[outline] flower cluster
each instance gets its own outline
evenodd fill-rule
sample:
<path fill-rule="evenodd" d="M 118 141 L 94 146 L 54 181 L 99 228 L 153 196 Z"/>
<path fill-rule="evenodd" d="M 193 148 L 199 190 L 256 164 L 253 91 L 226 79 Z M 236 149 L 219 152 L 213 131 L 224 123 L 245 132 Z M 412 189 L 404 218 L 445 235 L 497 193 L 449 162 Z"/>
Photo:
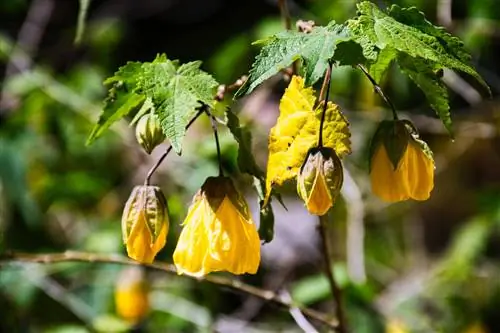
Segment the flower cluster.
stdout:
<path fill-rule="evenodd" d="M 230 178 L 220 176 L 218 177 L 209 177 L 195 196 L 193 202 L 183 223 L 184 227 L 180 235 L 173 257 L 178 273 L 200 277 L 214 271 L 227 271 L 235 274 L 256 273 L 260 262 L 260 240 L 254 223 L 251 217 L 247 203 L 243 197 L 236 189 Z M 168 215 L 166 201 L 158 187 L 152 186 L 138 186 L 134 190 L 125 207 L 122 219 L 122 226 L 124 239 L 129 257 L 144 263 L 151 263 L 158 252 L 165 246 L 168 229 Z"/>

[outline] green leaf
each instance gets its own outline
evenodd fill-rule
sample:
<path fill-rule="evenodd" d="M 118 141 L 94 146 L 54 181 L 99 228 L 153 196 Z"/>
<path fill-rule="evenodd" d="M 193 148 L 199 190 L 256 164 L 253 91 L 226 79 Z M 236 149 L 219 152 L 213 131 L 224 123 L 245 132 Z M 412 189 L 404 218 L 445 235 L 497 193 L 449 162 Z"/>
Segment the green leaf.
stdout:
<path fill-rule="evenodd" d="M 181 143 L 185 133 L 185 126 L 203 104 L 213 106 L 214 102 L 213 97 L 218 83 L 207 73 L 199 69 L 201 62 L 197 61 L 179 65 L 178 61 L 171 61 L 164 55 L 160 55 L 152 62 L 130 62 L 119 69 L 117 73 L 105 81 L 106 85 L 111 85 L 110 94 L 100 119 L 89 137 L 88 143 L 92 142 L 107 128 L 114 122 L 126 115 L 145 100 L 152 102 L 152 105 L 148 105 L 160 119 L 163 132 L 171 142 L 174 149 L 179 155 L 181 151 Z"/>
<path fill-rule="evenodd" d="M 92 130 L 87 140 L 87 145 L 91 144 L 96 139 L 115 122 L 127 115 L 132 111 L 139 107 L 144 102 L 144 96 L 133 93 L 124 93 L 114 86 L 110 90 L 109 94 L 105 101 L 105 105 L 97 123 Z"/>
<path fill-rule="evenodd" d="M 270 204 L 264 205 L 265 187 L 265 174 L 257 164 L 251 150 L 252 143 L 251 138 L 251 133 L 247 128 L 240 125 L 238 117 L 228 109 L 226 111 L 226 124 L 239 146 L 237 159 L 238 167 L 242 173 L 246 173 L 253 176 L 254 182 L 254 187 L 258 195 L 260 211 L 260 220 L 259 233 L 260 239 L 267 243 L 273 239 L 274 233 L 274 213 Z"/>
<path fill-rule="evenodd" d="M 349 40 L 349 36 L 347 31 L 343 25 L 339 25 L 332 22 L 327 26 L 323 27 L 319 26 L 313 28 L 311 32 L 306 34 L 302 32 L 288 30 L 277 34 L 264 40 L 255 42 L 255 44 L 262 44 L 263 48 L 253 64 L 247 82 L 236 92 L 236 97 L 252 92 L 257 86 L 281 70 L 291 65 L 295 61 L 302 60 L 301 74 L 306 80 L 306 85 L 310 86 L 323 76 L 328 66 L 328 61 L 333 57 L 338 43 Z"/>
<path fill-rule="evenodd" d="M 392 62 L 396 58 L 397 54 L 398 54 L 396 50 L 390 47 L 385 47 L 387 48 L 382 49 L 378 55 L 376 62 L 375 62 L 369 66 L 369 73 L 373 78 L 376 82 L 380 84 L 380 81 Z"/>
<path fill-rule="evenodd" d="M 443 82 L 440 79 L 432 63 L 418 58 L 413 58 L 403 54 L 398 55 L 398 62 L 401 70 L 407 74 L 424 93 L 429 103 L 441 120 L 449 133 L 453 136 L 452 124 L 448 99 L 448 93 L 447 88 Z"/>
<path fill-rule="evenodd" d="M 424 15 L 414 8 L 402 9 L 394 4 L 389 11 L 390 15 L 383 12 L 374 4 L 370 2 L 362 2 L 357 5 L 358 11 L 358 17 L 347 22 L 353 39 L 362 46 L 364 55 L 368 60 L 376 61 L 379 51 L 389 47 L 415 58 L 421 58 L 435 63 L 442 67 L 462 71 L 472 76 L 485 87 L 489 90 L 488 86 L 477 72 L 469 63 L 470 56 L 465 51 L 461 42 L 447 33 L 441 28 L 435 27 L 425 19 Z"/>

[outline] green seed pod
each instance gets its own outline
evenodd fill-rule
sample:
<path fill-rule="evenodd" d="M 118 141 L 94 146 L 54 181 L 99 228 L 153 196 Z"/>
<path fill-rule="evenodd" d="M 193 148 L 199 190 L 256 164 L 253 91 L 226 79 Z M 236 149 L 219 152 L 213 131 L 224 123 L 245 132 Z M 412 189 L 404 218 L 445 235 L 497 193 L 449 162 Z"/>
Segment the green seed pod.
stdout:
<path fill-rule="evenodd" d="M 122 229 L 123 241 L 126 246 L 129 257 L 138 261 L 145 263 L 151 263 L 158 252 L 164 247 L 169 227 L 168 209 L 166 200 L 160 188 L 156 186 L 150 186 L 142 185 L 134 188 L 125 206 L 122 217 Z"/>
<path fill-rule="evenodd" d="M 165 140 L 165 135 L 162 130 L 160 122 L 157 116 L 152 113 L 148 113 L 141 117 L 138 122 L 136 126 L 136 138 L 138 142 L 144 149 L 149 155 L 155 147 L 160 144 Z"/>
<path fill-rule="evenodd" d="M 297 177 L 297 192 L 304 202 L 309 212 L 320 216 L 326 214 L 328 210 L 332 207 L 338 194 L 339 194 L 343 181 L 343 171 L 341 161 L 333 149 L 325 147 L 321 148 L 314 148 L 310 149 Z"/>

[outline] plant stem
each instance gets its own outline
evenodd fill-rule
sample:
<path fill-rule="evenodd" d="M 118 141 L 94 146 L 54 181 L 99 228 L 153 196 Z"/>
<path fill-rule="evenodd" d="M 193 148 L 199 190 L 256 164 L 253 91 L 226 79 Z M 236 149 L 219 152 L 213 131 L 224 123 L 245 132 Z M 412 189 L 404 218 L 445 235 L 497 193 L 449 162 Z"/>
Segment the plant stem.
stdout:
<path fill-rule="evenodd" d="M 247 75 L 244 75 L 235 81 L 235 82 L 228 86 L 224 85 L 220 85 L 217 93 L 214 97 L 214 100 L 219 101 L 223 101 L 225 93 L 236 89 L 240 87 L 244 84 L 247 79 Z M 169 146 L 165 152 L 160 157 L 151 168 L 148 172 L 147 176 L 146 176 L 144 184 L 149 186 L 150 182 L 150 179 L 154 173 L 164 160 L 170 152 L 172 150 L 172 146 Z M 188 129 L 201 114 L 205 112 L 206 107 L 204 104 L 200 109 L 196 115 L 192 118 L 185 128 Z"/>
<path fill-rule="evenodd" d="M 208 109 L 204 110 L 209 117 L 211 122 L 211 123 L 214 135 L 216 145 L 218 162 L 219 166 L 219 177 L 223 177 L 222 159 L 220 145 L 218 134 L 217 125 L 217 119 L 212 115 Z"/>
<path fill-rule="evenodd" d="M 335 314 L 338 320 L 338 333 L 346 333 L 348 332 L 346 320 L 344 312 L 344 308 L 342 298 L 342 294 L 341 290 L 336 281 L 332 271 L 331 262 L 331 258 L 328 239 L 327 234 L 328 227 L 327 226 L 328 220 L 327 218 L 328 214 L 319 217 L 319 227 L 321 239 L 322 247 L 322 252 L 324 263 L 325 274 L 329 282 L 332 295 L 335 301 Z"/>
<path fill-rule="evenodd" d="M 144 185 L 147 185 L 146 186 L 150 184 L 150 180 L 152 176 L 157 169 L 161 164 L 163 161 L 171 151 L 173 147 L 170 145 L 167 149 L 160 157 L 150 169 L 147 174 L 145 178 Z M 205 106 L 203 106 L 197 113 L 189 122 L 186 126 L 185 129 L 187 130 L 196 120 L 201 114 L 205 112 Z"/>
<path fill-rule="evenodd" d="M 330 89 L 331 79 L 332 64 L 330 63 L 325 74 L 325 76 L 320 93 L 319 101 L 323 100 L 323 95 L 324 97 L 323 108 L 321 116 L 318 141 L 318 146 L 319 148 L 323 147 L 323 126 L 325 119 L 329 96 Z"/>
<path fill-rule="evenodd" d="M 291 28 L 291 17 L 290 17 L 286 0 L 278 0 L 278 3 L 280 11 L 285 29 L 290 30 Z"/>
<path fill-rule="evenodd" d="M 174 265 L 164 262 L 157 262 L 150 264 L 142 264 L 119 255 L 115 255 L 91 253 L 70 251 L 60 253 L 33 254 L 17 252 L 7 252 L 0 256 L 0 266 L 11 265 L 18 263 L 32 263 L 49 264 L 65 262 L 75 262 L 98 263 L 141 266 L 150 269 L 161 271 L 168 274 L 177 275 L 176 269 Z M 207 282 L 222 287 L 228 288 L 234 291 L 254 296 L 261 299 L 268 301 L 287 309 L 298 309 L 307 317 L 322 323 L 331 329 L 337 329 L 339 324 L 336 320 L 321 312 L 305 307 L 299 306 L 292 301 L 287 299 L 272 291 L 259 288 L 228 277 L 217 275 L 208 275 L 201 279 L 187 275 L 182 275 L 184 278 L 188 278 L 198 282 Z"/>
<path fill-rule="evenodd" d="M 393 117 L 394 121 L 399 119 L 395 108 L 393 104 L 390 100 L 385 94 L 381 88 L 376 82 L 372 76 L 371 76 L 363 65 L 359 64 L 357 66 L 364 74 L 367 77 L 374 87 L 375 91 L 379 94 L 390 107 L 392 112 Z"/>

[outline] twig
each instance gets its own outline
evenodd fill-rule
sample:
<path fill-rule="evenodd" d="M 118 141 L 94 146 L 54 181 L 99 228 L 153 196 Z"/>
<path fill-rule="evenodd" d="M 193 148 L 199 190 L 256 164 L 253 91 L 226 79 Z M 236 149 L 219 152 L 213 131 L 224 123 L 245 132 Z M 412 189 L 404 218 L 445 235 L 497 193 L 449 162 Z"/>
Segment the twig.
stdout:
<path fill-rule="evenodd" d="M 332 64 L 330 63 L 325 74 L 325 76 L 321 90 L 319 100 L 323 100 L 323 108 L 321 116 L 319 132 L 318 142 L 318 146 L 320 149 L 323 145 L 323 127 L 328 103 L 330 88 L 331 78 Z M 323 94 L 324 96 L 324 101 L 323 98 Z"/>
<path fill-rule="evenodd" d="M 296 323 L 304 332 L 311 333 L 316 333 L 318 332 L 314 326 L 310 323 L 298 307 L 291 307 L 289 310 L 290 315 L 292 316 Z M 281 291 L 281 297 L 287 301 L 291 302 L 292 301 L 291 296 L 287 289 L 285 289 Z"/>
<path fill-rule="evenodd" d="M 224 99 L 225 93 L 235 90 L 242 86 L 247 80 L 249 76 L 243 75 L 233 83 L 229 85 L 227 85 L 223 84 L 218 87 L 217 93 L 214 98 L 217 101 L 221 101 Z"/>
<path fill-rule="evenodd" d="M 280 11 L 285 29 L 290 30 L 291 28 L 291 18 L 289 13 L 287 4 L 287 0 L 278 0 L 278 3 Z"/>
<path fill-rule="evenodd" d="M 372 76 L 371 76 L 363 65 L 359 64 L 357 66 L 364 74 L 369 80 L 372 84 L 375 90 L 384 100 L 390 107 L 393 115 L 394 120 L 398 120 L 398 116 L 395 108 L 393 104 L 390 100 L 385 94 L 381 88 L 376 82 Z"/>
<path fill-rule="evenodd" d="M 48 264 L 68 262 L 102 263 L 113 264 L 142 266 L 146 268 L 161 271 L 170 274 L 178 274 L 174 265 L 164 262 L 155 262 L 151 264 L 142 264 L 119 255 L 114 255 L 69 251 L 60 253 L 35 254 L 16 252 L 7 252 L 0 256 L 0 266 L 16 263 L 33 263 Z M 203 282 L 207 282 L 215 285 L 228 288 L 234 291 L 252 295 L 275 304 L 289 310 L 293 308 L 297 308 L 307 317 L 318 321 L 332 329 L 336 329 L 339 325 L 336 319 L 321 312 L 295 304 L 291 301 L 285 299 L 275 292 L 258 288 L 254 286 L 246 284 L 241 281 L 218 275 L 209 275 L 200 279 L 187 275 L 183 275 L 183 277 Z"/>
<path fill-rule="evenodd" d="M 324 260 L 325 270 L 325 274 L 329 282 L 331 291 L 336 304 L 335 305 L 335 314 L 337 318 L 338 322 L 338 333 L 348 333 L 346 319 L 344 315 L 344 308 L 342 298 L 342 294 L 341 290 L 336 281 L 331 268 L 331 259 L 328 239 L 327 232 L 328 214 L 324 215 L 319 217 L 319 227 L 321 239 L 322 247 L 322 253 Z"/>
<path fill-rule="evenodd" d="M 13 48 L 6 66 L 5 74 L 3 82 L 13 75 L 17 72 L 23 72 L 28 70 L 32 64 L 32 57 L 39 45 L 53 10 L 54 4 L 54 0 L 35 0 L 31 2 L 26 18 L 19 31 L 16 44 Z M 9 109 L 13 106 L 6 93 L 5 84 L 0 97 L 0 111 Z"/>
<path fill-rule="evenodd" d="M 452 18 L 452 0 L 438 0 L 437 5 L 437 20 L 439 24 L 449 29 L 450 27 L 451 29 L 453 21 Z"/>
<path fill-rule="evenodd" d="M 149 185 L 150 184 L 150 180 L 152 176 L 157 169 L 161 164 L 163 161 L 171 151 L 173 147 L 170 145 L 167 149 L 160 157 L 150 169 L 147 174 L 145 180 L 144 185 Z M 195 121 L 201 114 L 205 112 L 205 107 L 202 107 L 198 112 L 189 122 L 186 126 L 185 129 L 187 130 Z"/>

